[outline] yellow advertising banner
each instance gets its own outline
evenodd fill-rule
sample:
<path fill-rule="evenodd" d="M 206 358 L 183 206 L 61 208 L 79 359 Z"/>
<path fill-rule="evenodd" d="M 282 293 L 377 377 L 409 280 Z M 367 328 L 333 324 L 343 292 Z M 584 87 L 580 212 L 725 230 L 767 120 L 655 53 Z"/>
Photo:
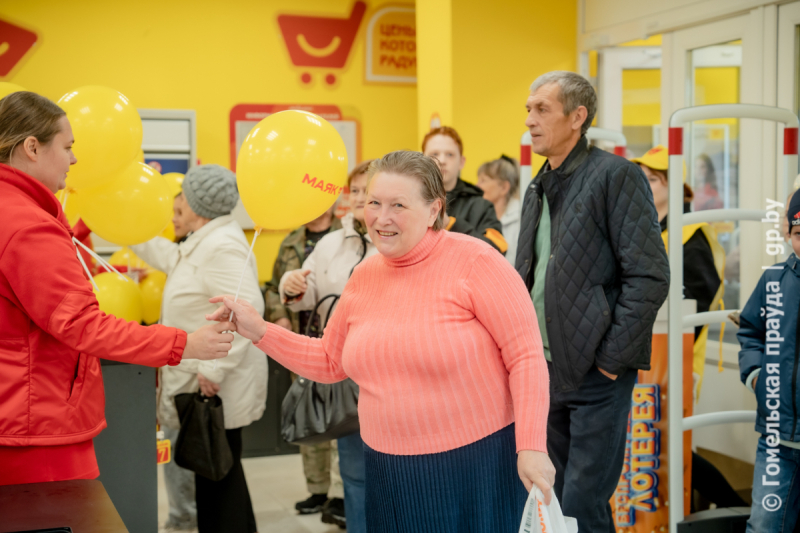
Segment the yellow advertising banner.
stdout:
<path fill-rule="evenodd" d="M 611 502 L 617 533 L 647 533 L 669 530 L 669 519 L 668 432 L 669 416 L 667 399 L 669 394 L 667 334 L 657 332 L 653 336 L 651 366 L 651 371 L 640 371 L 633 394 L 631 411 L 629 417 L 624 467 Z M 683 340 L 683 417 L 691 416 L 692 412 L 692 370 L 694 333 L 684 333 Z M 684 465 L 684 509 L 690 509 L 691 477 L 691 431 L 684 433 L 683 461 Z"/>

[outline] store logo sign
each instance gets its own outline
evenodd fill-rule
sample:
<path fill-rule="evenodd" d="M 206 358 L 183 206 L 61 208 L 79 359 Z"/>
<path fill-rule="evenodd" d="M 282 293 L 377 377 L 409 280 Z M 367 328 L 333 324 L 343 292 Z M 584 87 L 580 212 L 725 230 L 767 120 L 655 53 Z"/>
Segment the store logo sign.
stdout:
<path fill-rule="evenodd" d="M 343 69 L 347 62 L 348 57 L 367 7 L 364 1 L 356 1 L 348 18 L 341 18 L 280 14 L 277 19 L 292 64 L 299 67 L 317 67 L 327 69 Z M 336 75 L 328 72 L 324 81 L 331 86 L 336 82 Z M 301 74 L 301 81 L 306 84 L 311 83 L 312 77 L 308 71 Z"/>

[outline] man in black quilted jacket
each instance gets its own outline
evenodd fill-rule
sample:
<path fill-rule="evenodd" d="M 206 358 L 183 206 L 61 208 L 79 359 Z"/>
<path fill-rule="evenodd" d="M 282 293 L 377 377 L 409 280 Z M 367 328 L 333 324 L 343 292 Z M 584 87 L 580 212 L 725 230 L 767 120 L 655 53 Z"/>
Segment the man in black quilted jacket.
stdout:
<path fill-rule="evenodd" d="M 588 145 L 585 135 L 596 113 L 596 94 L 587 80 L 573 72 L 557 71 L 540 76 L 533 84 L 526 104 L 529 114 L 525 124 L 531 131 L 533 152 L 548 158 L 525 193 L 515 267 L 531 291 L 550 371 L 550 409 L 548 421 L 548 451 L 557 471 L 555 490 L 566 516 L 577 517 L 581 533 L 615 531 L 609 501 L 621 474 L 632 392 L 638 369 L 650 369 L 652 328 L 658 311 L 668 295 L 669 267 L 650 187 L 641 169 L 631 162 Z"/>

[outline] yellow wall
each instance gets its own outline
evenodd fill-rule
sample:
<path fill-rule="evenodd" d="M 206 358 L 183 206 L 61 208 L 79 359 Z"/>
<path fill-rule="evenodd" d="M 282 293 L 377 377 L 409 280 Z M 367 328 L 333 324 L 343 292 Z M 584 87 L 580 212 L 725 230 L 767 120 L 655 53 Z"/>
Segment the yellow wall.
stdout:
<path fill-rule="evenodd" d="M 530 93 L 528 88 L 537 76 L 552 70 L 577 70 L 577 2 L 550 2 L 545 0 L 496 2 L 481 0 L 453 0 L 453 51 L 454 125 L 464 140 L 467 162 L 461 176 L 471 181 L 475 181 L 477 169 L 483 162 L 497 158 L 503 153 L 519 159 L 519 141 L 525 130 L 525 102 Z M 534 173 L 543 162 L 542 158 L 534 156 Z"/>
<path fill-rule="evenodd" d="M 416 6 L 418 58 L 417 128 L 418 145 L 429 130 L 433 112 L 438 115 L 441 125 L 453 125 L 453 45 L 452 8 L 453 0 L 425 0 Z"/>
<path fill-rule="evenodd" d="M 464 180 L 475 182 L 477 169 L 483 162 L 497 158 L 503 153 L 518 158 L 520 139 L 525 130 L 525 101 L 529 94 L 529 86 L 537 76 L 552 70 L 575 70 L 577 53 L 576 38 L 576 7 L 574 2 L 553 3 L 542 0 L 527 1 L 489 2 L 481 0 L 431 0 L 432 6 L 417 10 L 418 32 L 433 26 L 434 35 L 418 35 L 419 41 L 440 47 L 443 52 L 420 51 L 419 142 L 427 130 L 432 112 L 439 113 L 443 124 L 455 127 L 462 136 L 467 163 L 462 173 Z M 421 76 L 441 77 L 449 74 L 443 70 L 431 72 L 429 68 L 447 69 L 447 64 L 436 64 L 432 59 L 427 61 L 425 54 L 445 55 L 448 48 L 452 51 L 452 122 L 436 106 L 438 102 L 448 104 L 447 94 L 425 94 L 428 90 L 441 91 L 435 84 L 426 85 Z M 451 20 L 443 18 L 430 25 L 421 23 L 421 18 L 437 9 L 443 12 L 449 7 L 452 13 Z M 533 165 L 537 168 L 544 160 L 535 156 Z M 449 31 L 452 41 L 446 41 Z"/>
<path fill-rule="evenodd" d="M 56 100 L 70 90 L 86 84 L 106 85 L 122 92 L 139 108 L 193 109 L 197 112 L 198 156 L 203 162 L 229 166 L 229 111 L 239 103 L 284 103 L 333 104 L 361 121 L 362 157 L 373 158 L 392 150 L 416 148 L 416 88 L 412 85 L 367 84 L 364 75 L 366 26 L 371 13 L 388 1 L 371 0 L 344 71 L 295 67 L 291 63 L 275 17 L 283 13 L 348 17 L 354 0 L 306 0 L 302 2 L 287 0 L 241 0 L 221 2 L 211 0 L 114 2 L 86 0 L 77 3 L 33 0 L 0 5 L 0 17 L 32 29 L 41 36 L 36 48 L 10 81 Z M 310 88 L 303 85 L 299 76 L 306 71 L 312 72 L 316 81 Z M 339 76 L 338 84 L 330 88 L 321 79 L 329 71 Z"/>

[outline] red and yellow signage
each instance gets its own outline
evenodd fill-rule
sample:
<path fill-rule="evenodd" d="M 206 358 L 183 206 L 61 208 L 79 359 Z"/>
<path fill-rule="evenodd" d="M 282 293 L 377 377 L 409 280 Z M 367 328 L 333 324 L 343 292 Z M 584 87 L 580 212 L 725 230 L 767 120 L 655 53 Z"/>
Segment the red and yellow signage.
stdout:
<path fill-rule="evenodd" d="M 341 69 L 345 66 L 366 9 L 366 2 L 356 0 L 348 18 L 281 14 L 277 18 L 292 64 L 301 67 L 319 67 L 329 69 Z M 305 84 L 311 83 L 312 77 L 309 72 L 302 72 L 301 81 Z M 329 86 L 336 83 L 336 76 L 330 72 L 324 79 Z"/>
<path fill-rule="evenodd" d="M 167 439 L 162 440 L 157 440 L 157 464 L 159 465 L 169 463 L 171 460 L 171 441 Z"/>

